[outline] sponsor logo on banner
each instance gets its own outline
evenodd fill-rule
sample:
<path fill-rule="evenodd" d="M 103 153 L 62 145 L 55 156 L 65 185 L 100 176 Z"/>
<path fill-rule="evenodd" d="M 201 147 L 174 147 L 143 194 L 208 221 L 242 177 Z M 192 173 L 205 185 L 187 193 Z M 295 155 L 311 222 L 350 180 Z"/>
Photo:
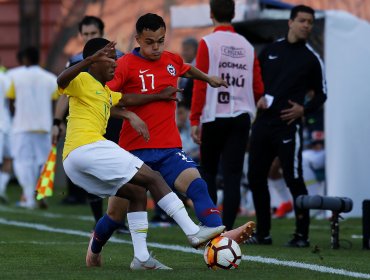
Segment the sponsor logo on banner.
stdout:
<path fill-rule="evenodd" d="M 228 92 L 219 92 L 218 95 L 218 103 L 225 104 L 231 103 L 230 102 L 230 93 Z"/>
<path fill-rule="evenodd" d="M 244 87 L 245 83 L 245 79 L 242 74 L 238 77 L 231 76 L 230 73 L 222 73 L 221 76 L 222 79 L 225 80 L 228 85 L 228 86 L 243 87 Z"/>
<path fill-rule="evenodd" d="M 230 62 L 220 62 L 219 64 L 219 68 L 237 69 L 243 70 L 247 70 L 247 64 L 236 63 Z"/>
<path fill-rule="evenodd" d="M 236 48 L 232 46 L 222 46 L 221 49 L 221 54 L 227 56 L 234 58 L 241 58 L 246 57 L 246 50 L 243 48 Z"/>

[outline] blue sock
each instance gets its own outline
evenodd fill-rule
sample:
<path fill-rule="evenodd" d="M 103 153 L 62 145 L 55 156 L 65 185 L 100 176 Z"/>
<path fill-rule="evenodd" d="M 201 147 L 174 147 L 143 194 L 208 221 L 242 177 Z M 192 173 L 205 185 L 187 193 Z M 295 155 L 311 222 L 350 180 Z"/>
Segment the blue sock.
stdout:
<path fill-rule="evenodd" d="M 197 178 L 190 184 L 188 188 L 186 193 L 187 197 L 191 199 L 194 205 L 195 212 L 198 219 L 203 225 L 210 227 L 216 227 L 222 225 L 222 222 L 219 210 L 215 206 L 209 195 L 207 185 L 205 181 L 201 178 Z"/>
<path fill-rule="evenodd" d="M 115 230 L 119 228 L 121 224 L 114 221 L 106 214 L 101 218 L 100 218 L 95 227 L 94 234 L 94 236 L 91 248 L 92 252 L 96 254 L 101 252 L 102 248 L 111 236 Z"/>

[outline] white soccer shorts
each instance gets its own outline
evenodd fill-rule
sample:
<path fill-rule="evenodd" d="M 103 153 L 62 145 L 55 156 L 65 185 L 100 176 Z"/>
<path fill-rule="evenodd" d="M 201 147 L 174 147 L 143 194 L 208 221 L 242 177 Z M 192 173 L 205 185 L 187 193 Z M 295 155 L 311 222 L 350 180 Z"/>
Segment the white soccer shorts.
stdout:
<path fill-rule="evenodd" d="M 108 140 L 103 140 L 79 147 L 72 151 L 63 162 L 63 165 L 66 173 L 72 182 L 86 190 L 89 193 L 102 197 L 114 196 L 120 188 L 131 180 L 141 167 L 143 165 L 143 161 L 128 152 L 113 142 Z"/>

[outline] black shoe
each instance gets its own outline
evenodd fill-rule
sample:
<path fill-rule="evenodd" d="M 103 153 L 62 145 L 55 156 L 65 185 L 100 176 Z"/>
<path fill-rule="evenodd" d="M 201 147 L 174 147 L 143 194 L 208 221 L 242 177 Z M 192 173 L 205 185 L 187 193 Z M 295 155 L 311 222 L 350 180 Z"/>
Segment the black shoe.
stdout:
<path fill-rule="evenodd" d="M 305 238 L 300 234 L 295 233 L 293 236 L 293 239 L 292 239 L 285 244 L 286 247 L 291 247 L 302 248 L 309 247 L 310 245 L 309 240 L 306 238 Z"/>
<path fill-rule="evenodd" d="M 258 236 L 255 232 L 250 238 L 246 240 L 244 244 L 249 245 L 271 245 L 272 243 L 272 239 L 270 235 L 263 237 Z"/>
<path fill-rule="evenodd" d="M 120 226 L 115 232 L 119 234 L 130 234 L 129 228 L 124 224 Z"/>

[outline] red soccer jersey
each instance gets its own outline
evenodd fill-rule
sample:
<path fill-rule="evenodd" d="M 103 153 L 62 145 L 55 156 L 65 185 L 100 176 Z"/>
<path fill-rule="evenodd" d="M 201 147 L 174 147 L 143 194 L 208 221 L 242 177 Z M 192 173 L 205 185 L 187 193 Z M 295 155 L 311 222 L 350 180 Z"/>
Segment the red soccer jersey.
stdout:
<path fill-rule="evenodd" d="M 107 84 L 111 90 L 125 93 L 148 94 L 154 94 L 158 93 L 163 89 L 169 86 L 177 87 L 178 77 L 182 75 L 190 69 L 189 65 L 185 64 L 180 56 L 166 51 L 164 51 L 160 59 L 156 61 L 147 60 L 138 54 L 138 48 L 131 53 L 127 54 L 117 60 L 117 66 L 113 80 Z M 127 121 L 124 122 L 120 134 L 119 145 L 128 151 L 147 148 L 173 148 L 182 147 L 181 139 L 176 124 L 175 117 L 176 105 L 175 101 L 158 101 L 139 106 L 133 106 L 128 109 L 135 113 L 147 124 L 151 139 L 147 142 L 135 131 Z"/>

